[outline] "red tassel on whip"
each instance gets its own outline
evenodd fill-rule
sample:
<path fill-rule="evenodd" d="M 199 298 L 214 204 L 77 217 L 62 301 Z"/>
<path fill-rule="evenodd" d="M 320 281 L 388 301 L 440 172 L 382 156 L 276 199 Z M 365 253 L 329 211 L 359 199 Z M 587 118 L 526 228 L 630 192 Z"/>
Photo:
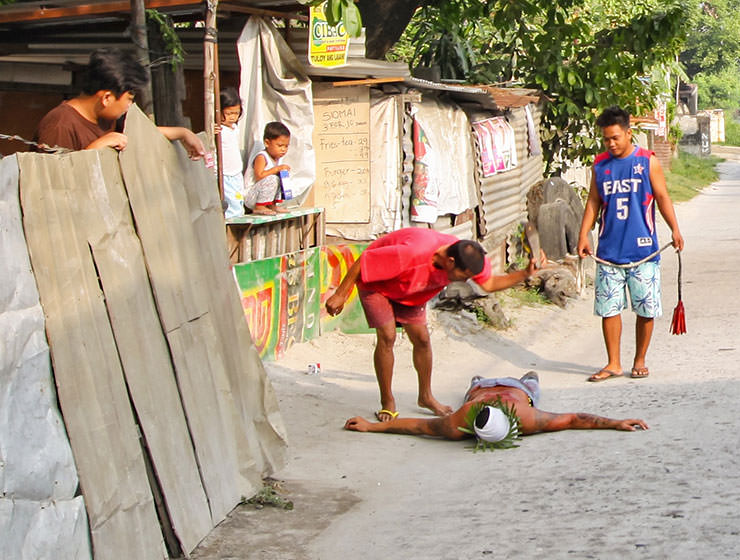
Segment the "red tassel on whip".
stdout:
<path fill-rule="evenodd" d="M 682 302 L 681 281 L 682 273 L 681 252 L 677 250 L 678 260 L 678 302 L 674 310 L 670 330 L 672 334 L 677 335 L 686 334 L 686 324 L 684 307 Z"/>

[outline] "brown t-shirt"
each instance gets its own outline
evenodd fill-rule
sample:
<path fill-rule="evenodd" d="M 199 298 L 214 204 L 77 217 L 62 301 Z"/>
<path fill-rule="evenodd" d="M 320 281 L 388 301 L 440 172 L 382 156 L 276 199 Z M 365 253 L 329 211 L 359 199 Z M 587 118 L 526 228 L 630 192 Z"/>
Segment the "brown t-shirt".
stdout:
<path fill-rule="evenodd" d="M 86 119 L 65 101 L 47 113 L 39 123 L 36 136 L 36 141 L 51 147 L 57 146 L 77 150 L 85 149 L 92 142 L 114 129 L 114 123 L 107 121 L 101 121 L 97 124 L 91 122 Z"/>

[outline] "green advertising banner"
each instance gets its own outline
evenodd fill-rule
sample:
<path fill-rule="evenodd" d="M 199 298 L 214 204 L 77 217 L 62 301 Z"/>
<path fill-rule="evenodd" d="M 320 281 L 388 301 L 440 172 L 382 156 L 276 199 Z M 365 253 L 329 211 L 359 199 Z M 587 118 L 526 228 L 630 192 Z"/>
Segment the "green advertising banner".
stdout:
<path fill-rule="evenodd" d="M 330 316 L 327 312 L 324 305 L 326 301 L 334 292 L 348 270 L 368 245 L 366 242 L 361 244 L 347 244 L 323 246 L 321 250 L 320 264 L 321 294 L 320 324 L 322 333 L 337 329 L 348 334 L 365 333 L 373 332 L 368 325 L 357 292 L 357 288 L 353 288 L 341 314 L 335 317 Z"/>
<path fill-rule="evenodd" d="M 337 329 L 347 333 L 365 333 L 372 332 L 368 326 L 356 290 L 352 291 L 342 313 L 336 317 L 329 316 L 324 307 L 325 301 L 337 287 L 348 270 L 368 244 L 343 244 L 309 249 L 291 254 L 234 265 L 235 276 L 241 295 L 242 304 L 252 338 L 261 358 L 266 359 L 279 359 L 293 343 L 306 341 L 316 337 L 321 333 Z"/>
<path fill-rule="evenodd" d="M 234 269 L 237 282 L 241 292 L 242 303 L 252 338 L 261 358 L 278 359 L 295 342 L 303 342 L 319 335 L 318 311 L 319 307 L 319 248 L 311 249 L 272 258 L 234 265 Z"/>

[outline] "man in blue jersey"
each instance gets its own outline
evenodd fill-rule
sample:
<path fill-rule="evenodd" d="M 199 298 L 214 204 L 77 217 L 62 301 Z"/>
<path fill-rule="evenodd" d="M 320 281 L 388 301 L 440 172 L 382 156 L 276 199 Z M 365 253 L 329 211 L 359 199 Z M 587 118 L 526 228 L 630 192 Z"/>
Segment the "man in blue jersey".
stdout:
<path fill-rule="evenodd" d="M 654 254 L 647 262 L 626 268 L 597 263 L 594 313 L 602 318 L 602 329 L 608 357 L 607 365 L 587 380 L 597 382 L 623 375 L 620 354 L 622 324 L 621 311 L 626 308 L 626 293 L 629 288 L 631 306 L 636 315 L 636 347 L 631 372 L 633 378 L 646 378 L 649 373 L 645 360 L 654 325 L 654 318 L 662 315 L 658 243 L 655 225 L 655 203 L 671 231 L 673 248 L 680 251 L 684 245 L 661 166 L 653 152 L 633 145 L 629 113 L 618 107 L 609 107 L 597 118 L 596 123 L 601 129 L 607 151 L 597 156 L 594 163 L 589 195 L 582 220 L 577 253 L 583 258 L 593 253 L 587 235 L 599 218 L 597 257 L 610 263 L 621 264 L 636 263 Z"/>

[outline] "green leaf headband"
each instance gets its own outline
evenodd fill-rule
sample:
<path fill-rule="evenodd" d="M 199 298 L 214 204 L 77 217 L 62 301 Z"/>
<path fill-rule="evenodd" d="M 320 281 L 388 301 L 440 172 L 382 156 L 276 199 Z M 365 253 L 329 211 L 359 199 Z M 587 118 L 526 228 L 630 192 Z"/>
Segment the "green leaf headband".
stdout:
<path fill-rule="evenodd" d="M 468 447 L 474 452 L 490 450 L 515 448 L 519 446 L 514 441 L 521 439 L 521 434 L 519 428 L 520 422 L 513 405 L 503 402 L 500 396 L 492 401 L 486 401 L 476 402 L 468 411 L 465 417 L 466 426 L 462 427 L 458 427 L 458 430 L 476 437 L 476 445 Z M 496 442 L 485 441 L 478 437 L 474 429 L 475 420 L 482 409 L 487 406 L 496 407 L 503 412 L 509 422 L 509 430 L 506 436 L 502 439 Z"/>

